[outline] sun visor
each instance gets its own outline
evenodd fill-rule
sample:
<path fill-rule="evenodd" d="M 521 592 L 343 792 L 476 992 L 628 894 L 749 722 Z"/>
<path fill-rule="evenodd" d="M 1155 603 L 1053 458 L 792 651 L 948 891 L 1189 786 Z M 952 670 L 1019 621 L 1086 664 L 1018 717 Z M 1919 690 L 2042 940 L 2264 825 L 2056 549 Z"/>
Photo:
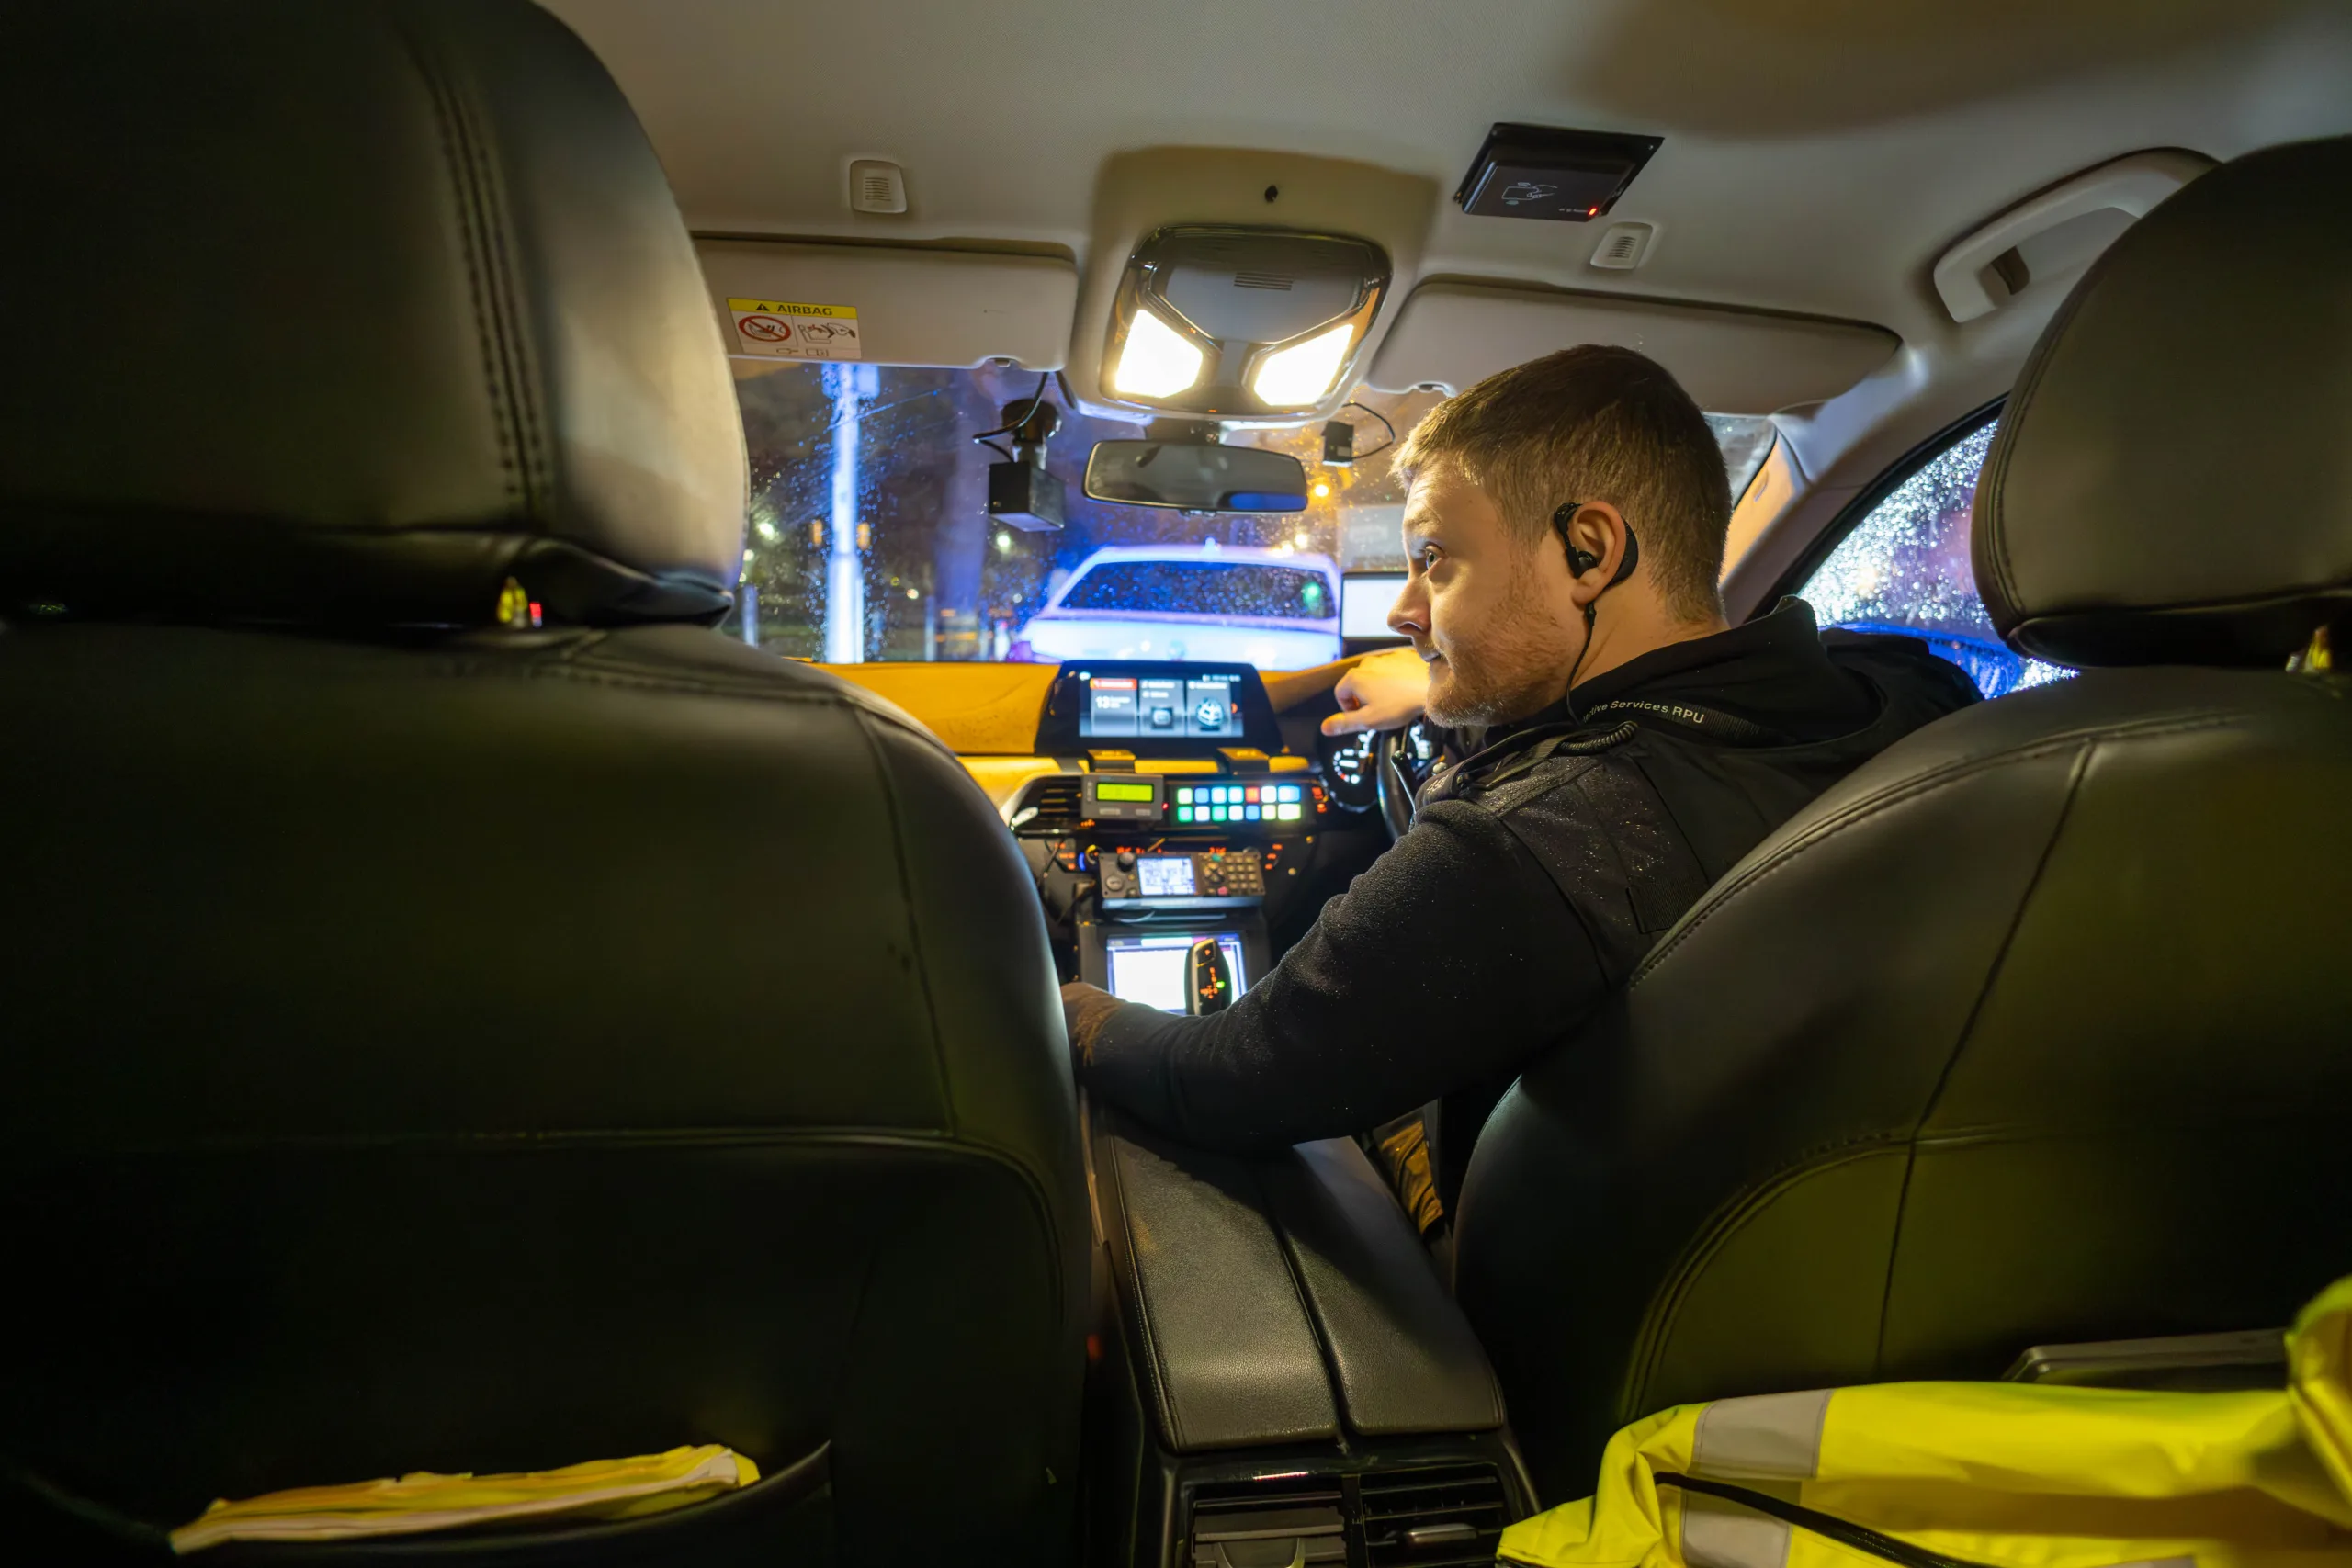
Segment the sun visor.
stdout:
<path fill-rule="evenodd" d="M 1398 392 L 1430 384 L 1456 392 L 1491 374 L 1559 349 L 1589 343 L 1633 348 L 1666 365 L 1702 407 L 1713 412 L 1759 415 L 1836 398 L 1890 359 L 1901 342 L 1892 332 L 1858 323 L 1575 292 L 1436 282 L 1420 288 L 1406 301 L 1366 379 L 1375 389 Z"/>
<path fill-rule="evenodd" d="M 697 249 L 729 355 L 741 374 L 766 363 L 847 360 L 905 366 L 963 367 L 1001 356 L 1032 371 L 1059 368 L 1068 359 L 1078 283 L 1074 263 L 1056 257 L 923 248 L 698 239 Z"/>

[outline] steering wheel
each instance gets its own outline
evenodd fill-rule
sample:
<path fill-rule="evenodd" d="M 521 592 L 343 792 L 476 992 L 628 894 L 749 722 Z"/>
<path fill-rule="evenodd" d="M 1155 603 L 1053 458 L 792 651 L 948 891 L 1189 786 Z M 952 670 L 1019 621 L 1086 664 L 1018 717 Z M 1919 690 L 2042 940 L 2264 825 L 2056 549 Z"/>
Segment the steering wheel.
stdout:
<path fill-rule="evenodd" d="M 1412 825 L 1415 797 L 1435 764 L 1439 753 L 1434 738 L 1420 719 L 1397 730 L 1378 732 L 1374 738 L 1374 764 L 1377 803 L 1383 820 L 1393 842 Z"/>

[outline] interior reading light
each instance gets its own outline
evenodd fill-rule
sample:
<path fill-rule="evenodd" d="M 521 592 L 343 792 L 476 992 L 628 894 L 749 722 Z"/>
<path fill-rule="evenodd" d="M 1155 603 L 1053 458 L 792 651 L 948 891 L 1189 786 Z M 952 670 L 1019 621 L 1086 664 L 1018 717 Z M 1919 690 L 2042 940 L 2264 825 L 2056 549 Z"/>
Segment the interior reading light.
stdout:
<path fill-rule="evenodd" d="M 1137 242 L 1120 275 L 1103 334 L 1098 389 L 1106 400 L 1157 415 L 1219 421 L 1294 414 L 1336 398 L 1383 307 L 1392 279 L 1389 259 L 1382 248 L 1363 239 L 1289 230 L 1190 224 L 1154 229 Z"/>
<path fill-rule="evenodd" d="M 1130 327 L 1113 377 L 1115 390 L 1125 395 L 1156 398 L 1169 397 L 1191 388 L 1199 378 L 1205 359 L 1202 350 L 1149 310 L 1137 310 Z"/>
<path fill-rule="evenodd" d="M 1265 355 L 1251 378 L 1251 389 L 1260 400 L 1272 409 L 1312 406 L 1327 393 L 1345 359 L 1358 327 L 1347 321 L 1304 342 Z"/>

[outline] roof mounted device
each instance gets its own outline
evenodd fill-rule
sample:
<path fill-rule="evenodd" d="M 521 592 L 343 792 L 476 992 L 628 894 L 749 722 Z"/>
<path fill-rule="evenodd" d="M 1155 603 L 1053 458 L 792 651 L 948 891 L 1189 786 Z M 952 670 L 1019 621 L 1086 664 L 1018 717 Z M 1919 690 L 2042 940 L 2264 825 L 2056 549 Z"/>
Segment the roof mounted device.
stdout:
<path fill-rule="evenodd" d="M 1575 221 L 1586 221 L 1609 212 L 1662 143 L 1660 137 L 1506 123 L 1493 125 L 1455 195 L 1456 203 L 1468 215 Z"/>
<path fill-rule="evenodd" d="M 1003 434 L 1013 442 L 1013 457 L 989 465 L 987 513 L 991 519 L 1024 532 L 1059 531 L 1066 524 L 1066 488 L 1063 479 L 1046 468 L 1047 444 L 1061 423 L 1059 412 L 1045 400 L 1045 378 L 1041 378 L 1037 392 L 1028 400 L 1004 405 L 1001 412 L 1001 427 L 977 438 L 1001 452 L 988 437 Z"/>
<path fill-rule="evenodd" d="M 1392 270 L 1385 252 L 1366 240 L 1283 230 L 1190 225 L 1160 228 L 1147 236 L 1131 255 L 1115 294 L 1100 387 L 1106 400 L 1159 413 L 1243 419 L 1311 412 L 1341 389 L 1388 288 Z"/>

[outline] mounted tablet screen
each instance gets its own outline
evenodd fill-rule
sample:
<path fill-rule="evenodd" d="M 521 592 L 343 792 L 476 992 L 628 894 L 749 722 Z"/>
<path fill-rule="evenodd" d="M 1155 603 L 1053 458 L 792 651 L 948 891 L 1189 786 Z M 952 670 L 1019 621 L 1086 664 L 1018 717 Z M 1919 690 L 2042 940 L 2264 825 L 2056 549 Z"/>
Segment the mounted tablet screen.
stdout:
<path fill-rule="evenodd" d="M 1250 746 L 1272 752 L 1282 742 L 1258 671 L 1245 665 L 1093 661 L 1065 663 L 1049 691 L 1036 746 L 1040 755 L 1087 750 L 1125 750 L 1145 754 L 1205 753 L 1222 747 Z"/>
<path fill-rule="evenodd" d="M 1108 990 L 1124 1000 L 1135 1001 L 1171 1013 L 1187 1013 L 1188 968 L 1192 944 L 1205 935 L 1216 941 L 1230 966 L 1237 993 L 1247 988 L 1250 977 L 1245 965 L 1244 939 L 1238 931 L 1190 930 L 1165 933 L 1117 932 L 1104 937 Z"/>
<path fill-rule="evenodd" d="M 1080 739 L 1192 738 L 1232 739 L 1239 728 L 1240 710 L 1231 674 L 1173 672 L 1160 675 L 1094 674 L 1089 678 L 1087 706 L 1080 720 Z"/>

